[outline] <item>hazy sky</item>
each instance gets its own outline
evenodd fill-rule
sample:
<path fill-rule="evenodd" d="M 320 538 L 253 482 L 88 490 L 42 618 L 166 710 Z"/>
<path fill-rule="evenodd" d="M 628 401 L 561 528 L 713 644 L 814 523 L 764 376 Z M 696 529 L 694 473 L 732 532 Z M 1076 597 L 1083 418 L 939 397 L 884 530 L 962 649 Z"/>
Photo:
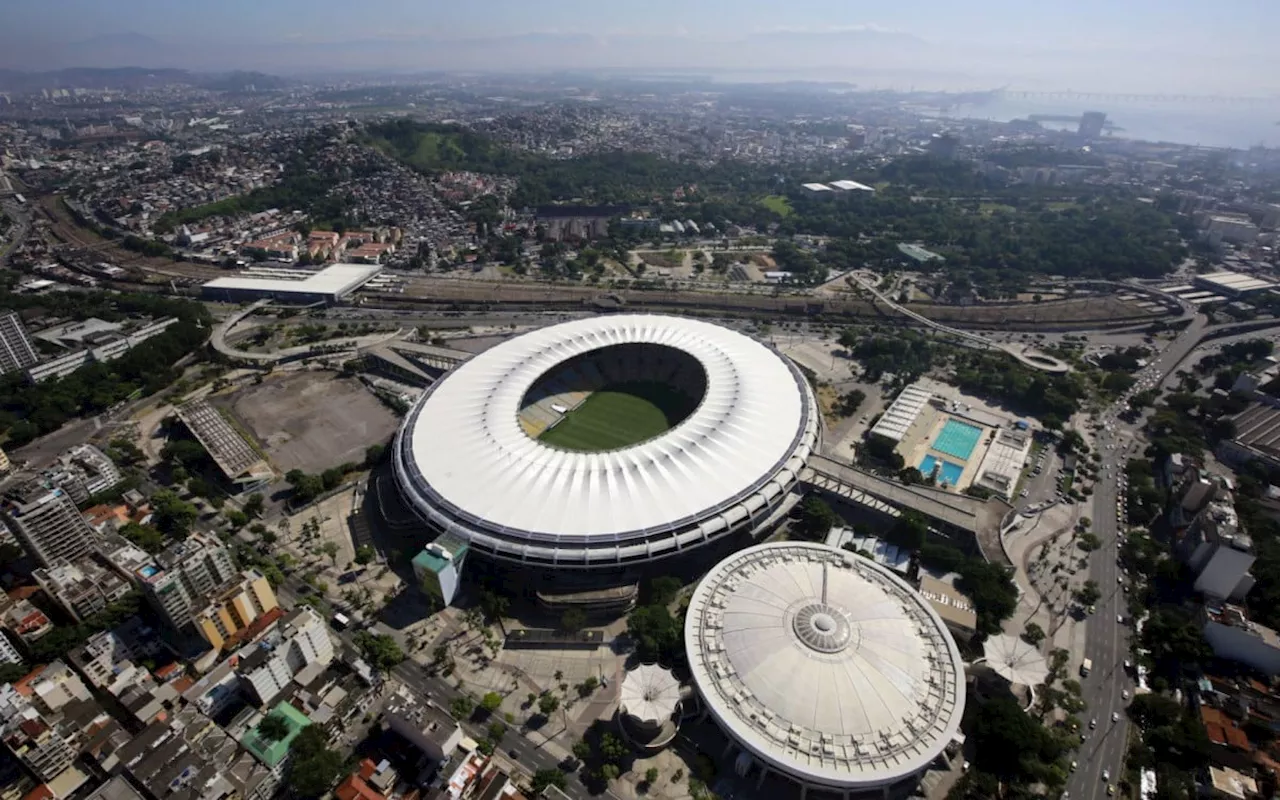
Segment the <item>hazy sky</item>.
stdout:
<path fill-rule="evenodd" d="M 0 0 L 0 66 L 24 66 L 14 60 L 40 61 L 37 43 L 66 43 L 135 31 L 169 45 L 191 45 L 186 55 L 194 59 L 204 46 L 221 45 L 224 60 L 246 59 L 252 68 L 311 66 L 303 48 L 326 44 L 421 38 L 464 39 L 544 34 L 586 34 L 599 37 L 662 37 L 664 42 L 636 52 L 567 53 L 553 47 L 486 54 L 497 68 L 551 66 L 637 66 L 646 60 L 651 67 L 707 66 L 785 68 L 793 58 L 799 67 L 832 66 L 970 70 L 975 83 L 992 80 L 1017 84 L 1021 74 L 1038 84 L 1059 75 L 1064 86 L 1089 80 L 1103 87 L 1116 80 L 1177 91 L 1179 82 L 1223 92 L 1269 89 L 1278 81 L 1275 34 L 1280 28 L 1280 0 L 941 0 L 652 0 L 617 2 L 594 0 L 103 0 Z M 782 31 L 813 35 L 826 32 L 877 31 L 914 36 L 917 50 L 894 65 L 894 51 L 813 51 L 794 38 L 765 52 L 702 50 L 705 40 L 730 41 Z M 180 61 L 184 53 L 139 53 L 140 60 Z M 412 52 L 386 56 L 396 68 L 412 67 Z M 364 53 L 352 67 L 375 68 L 376 53 Z M 335 49 L 336 67 L 358 56 Z M 261 50 L 263 44 L 292 45 L 295 49 Z"/>

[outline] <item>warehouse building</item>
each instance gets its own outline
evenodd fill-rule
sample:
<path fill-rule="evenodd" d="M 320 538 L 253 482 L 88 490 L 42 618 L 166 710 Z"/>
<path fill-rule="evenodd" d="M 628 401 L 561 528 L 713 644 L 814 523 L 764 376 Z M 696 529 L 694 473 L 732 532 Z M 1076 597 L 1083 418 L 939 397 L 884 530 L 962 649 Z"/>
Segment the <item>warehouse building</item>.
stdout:
<path fill-rule="evenodd" d="M 334 264 L 318 271 L 300 269 L 250 268 L 234 276 L 215 279 L 203 285 L 202 294 L 206 299 L 233 302 L 251 301 L 265 298 L 287 303 L 311 304 L 316 303 L 339 303 L 367 283 L 382 271 L 382 266 L 359 264 Z"/>
<path fill-rule="evenodd" d="M 1222 295 L 1233 298 L 1238 298 L 1264 291 L 1276 289 L 1278 284 L 1252 276 L 1227 270 L 1223 270 L 1195 276 L 1194 282 L 1197 287 Z"/>

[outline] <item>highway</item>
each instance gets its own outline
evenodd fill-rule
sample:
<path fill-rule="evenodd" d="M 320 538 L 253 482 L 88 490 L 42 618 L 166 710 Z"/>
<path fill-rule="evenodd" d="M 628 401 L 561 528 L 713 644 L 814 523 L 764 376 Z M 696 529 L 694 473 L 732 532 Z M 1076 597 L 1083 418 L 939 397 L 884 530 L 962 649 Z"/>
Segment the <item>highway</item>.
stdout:
<path fill-rule="evenodd" d="M 1164 380 L 1196 346 L 1207 328 L 1207 318 L 1197 314 L 1189 326 L 1145 368 L 1136 375 L 1140 382 L 1097 418 L 1101 428 L 1094 443 L 1101 457 L 1102 476 L 1094 487 L 1092 514 L 1093 530 L 1103 545 L 1090 555 L 1089 573 L 1102 595 L 1085 626 L 1086 647 L 1084 657 L 1092 659 L 1093 669 L 1089 677 L 1080 679 L 1089 708 L 1081 715 L 1082 720 L 1097 720 L 1097 728 L 1090 731 L 1085 721 L 1086 740 L 1079 746 L 1077 770 L 1069 777 L 1067 789 L 1072 800 L 1090 800 L 1107 797 L 1107 782 L 1101 778 L 1105 769 L 1114 785 L 1123 769 L 1129 731 L 1124 692 L 1132 696 L 1134 685 L 1123 666 L 1130 653 L 1130 625 L 1126 597 L 1121 581 L 1127 581 L 1118 563 L 1124 494 L 1120 482 L 1127 459 L 1145 449 L 1135 426 L 1118 419 L 1129 397 Z"/>

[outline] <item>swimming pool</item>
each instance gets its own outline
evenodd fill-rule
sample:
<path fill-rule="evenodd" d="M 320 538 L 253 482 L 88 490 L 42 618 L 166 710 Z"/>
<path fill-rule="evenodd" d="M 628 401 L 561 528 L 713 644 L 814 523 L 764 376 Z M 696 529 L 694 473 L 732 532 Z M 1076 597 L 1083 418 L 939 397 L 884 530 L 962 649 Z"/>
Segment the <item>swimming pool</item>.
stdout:
<path fill-rule="evenodd" d="M 951 486 L 956 486 L 964 470 L 962 465 L 943 460 L 938 460 L 932 455 L 926 455 L 919 466 L 920 473 L 927 478 L 934 472 L 936 467 L 938 471 L 938 482 Z"/>
<path fill-rule="evenodd" d="M 958 421 L 950 418 L 946 423 L 933 442 L 933 449 L 956 458 L 967 461 L 982 436 L 983 432 L 981 428 Z"/>

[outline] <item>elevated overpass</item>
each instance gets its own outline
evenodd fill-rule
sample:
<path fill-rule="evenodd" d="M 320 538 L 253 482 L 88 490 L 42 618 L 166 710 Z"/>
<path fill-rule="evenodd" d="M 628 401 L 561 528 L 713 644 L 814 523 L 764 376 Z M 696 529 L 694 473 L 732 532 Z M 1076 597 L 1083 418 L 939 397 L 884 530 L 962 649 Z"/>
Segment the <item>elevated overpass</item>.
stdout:
<path fill-rule="evenodd" d="M 824 456 L 815 456 L 810 459 L 801 479 L 810 486 L 893 515 L 905 510 L 917 511 L 943 532 L 973 537 L 984 557 L 992 563 L 1010 564 L 1000 543 L 1000 531 L 1014 508 L 1002 500 L 995 498 L 984 500 L 928 486 L 907 486 L 840 463 Z"/>
<path fill-rule="evenodd" d="M 877 300 L 900 314 L 929 328 L 957 339 L 968 345 L 982 349 L 998 350 L 1006 353 L 1024 365 L 1046 372 L 1062 374 L 1070 370 L 1069 365 L 1061 360 L 1036 352 L 1028 353 L 1026 349 L 1020 349 L 1012 345 L 1003 345 L 978 334 L 949 326 L 929 319 L 893 301 L 876 288 L 855 275 L 851 274 L 849 278 L 861 288 L 872 294 Z"/>

